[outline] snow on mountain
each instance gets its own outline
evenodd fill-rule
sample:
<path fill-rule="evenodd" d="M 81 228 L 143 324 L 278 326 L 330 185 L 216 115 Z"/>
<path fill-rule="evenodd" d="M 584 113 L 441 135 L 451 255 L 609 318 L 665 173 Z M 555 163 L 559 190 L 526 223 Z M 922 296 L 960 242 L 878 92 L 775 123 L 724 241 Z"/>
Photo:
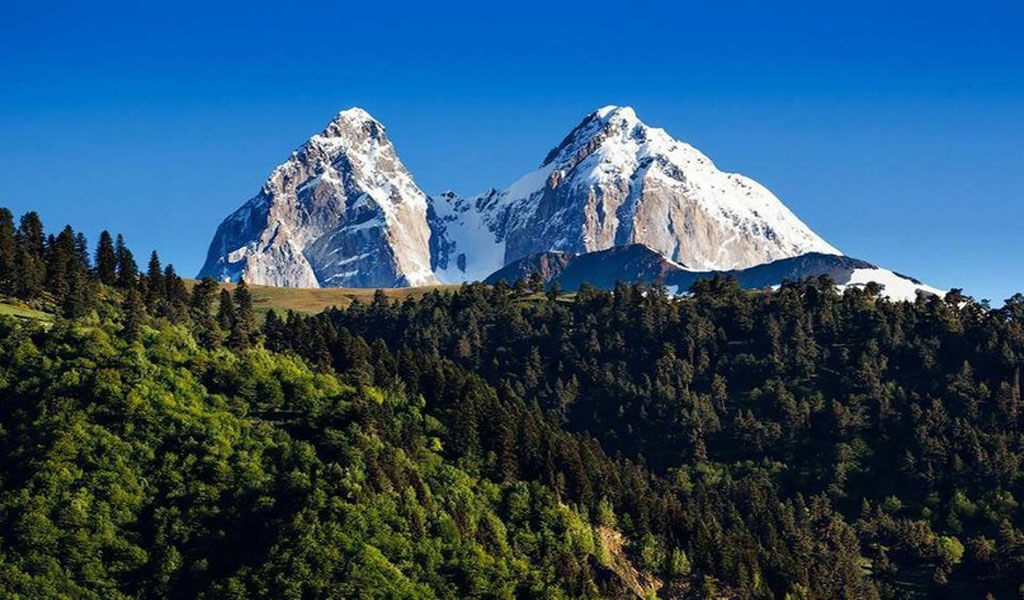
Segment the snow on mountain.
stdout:
<path fill-rule="evenodd" d="M 631 108 L 607 106 L 589 115 L 534 169 L 506 188 L 467 198 L 450 192 L 427 198 L 412 179 L 378 121 L 358 107 L 340 112 L 321 133 L 313 136 L 272 172 L 258 193 L 219 225 L 199 276 L 291 287 L 391 287 L 485 279 L 492 274 L 507 276 L 539 270 L 574 284 L 586 277 L 602 284 L 616 281 L 670 281 L 680 289 L 713 272 L 725 272 L 751 287 L 776 285 L 785 279 L 828 274 L 842 289 L 875 281 L 883 286 L 883 294 L 897 299 L 942 292 L 905 277 L 845 256 L 810 230 L 768 190 L 744 176 L 722 172 L 699 150 L 641 122 Z"/>
<path fill-rule="evenodd" d="M 354 108 L 340 112 L 321 133 L 313 136 L 272 172 L 259 193 L 226 219 L 217 229 L 200 275 L 228 281 L 243 277 L 252 284 L 299 287 L 387 287 L 436 283 L 430 264 L 430 232 L 427 222 L 427 200 L 397 156 L 383 126 L 362 109 Z"/>
<path fill-rule="evenodd" d="M 923 283 L 917 280 L 883 268 L 875 267 L 873 268 L 855 269 L 850 272 L 847 277 L 837 280 L 838 288 L 844 290 L 855 287 L 863 287 L 872 282 L 881 286 L 881 295 L 893 301 L 904 300 L 913 301 L 919 294 L 945 296 L 946 292 Z"/>
<path fill-rule="evenodd" d="M 474 198 L 462 198 L 450 193 L 431 198 L 436 271 L 442 281 L 478 279 L 489 273 L 484 267 L 500 266 L 543 250 L 582 253 L 640 242 L 670 259 L 702 271 L 742 268 L 809 252 L 841 253 L 814 233 L 764 187 L 745 176 L 719 171 L 710 159 L 691 146 L 674 139 L 662 129 L 649 127 L 639 120 L 632 108 L 608 106 L 591 113 L 549 153 L 540 166 L 501 192 L 494 190 Z M 481 255 L 473 256 L 482 245 Z"/>

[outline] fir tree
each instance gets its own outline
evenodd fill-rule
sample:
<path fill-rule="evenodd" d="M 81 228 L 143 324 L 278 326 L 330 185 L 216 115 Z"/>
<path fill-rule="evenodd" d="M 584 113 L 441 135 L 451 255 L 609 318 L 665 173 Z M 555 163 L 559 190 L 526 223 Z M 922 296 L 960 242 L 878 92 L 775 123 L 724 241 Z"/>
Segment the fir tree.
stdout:
<path fill-rule="evenodd" d="M 165 268 L 162 278 L 164 285 L 164 297 L 170 304 L 176 307 L 183 307 L 187 305 L 189 301 L 189 294 L 182 279 L 176 274 L 176 270 L 172 264 L 168 264 Z"/>
<path fill-rule="evenodd" d="M 21 218 L 18 232 L 22 248 L 40 260 L 43 260 L 45 249 L 45 238 L 43 226 L 38 214 L 33 211 L 24 214 Z"/>
<path fill-rule="evenodd" d="M 123 327 L 123 334 L 126 339 L 130 341 L 134 341 L 138 339 L 145 316 L 145 308 L 140 293 L 133 287 L 127 290 L 122 308 L 124 316 Z"/>
<path fill-rule="evenodd" d="M 91 267 L 87 240 L 84 234 L 80 232 L 75 235 L 74 247 L 75 261 L 75 268 L 81 270 L 88 272 Z"/>
<path fill-rule="evenodd" d="M 106 285 L 114 285 L 117 280 L 118 256 L 114 248 L 113 240 L 109 232 L 105 230 L 100 235 L 95 255 L 96 273 L 100 281 Z"/>
<path fill-rule="evenodd" d="M 235 316 L 230 330 L 229 343 L 232 347 L 240 349 L 248 348 L 253 343 L 253 339 L 256 332 L 256 322 L 252 302 L 252 298 L 244 278 L 240 278 L 239 282 L 234 292 L 233 298 L 235 310 Z"/>
<path fill-rule="evenodd" d="M 152 311 L 156 311 L 161 303 L 165 290 L 163 278 L 163 270 L 157 253 L 154 249 L 151 254 L 148 265 L 146 277 L 147 288 L 146 289 L 146 303 L 148 308 Z"/>
<path fill-rule="evenodd" d="M 70 319 L 83 317 L 92 305 L 92 283 L 87 276 L 85 270 L 76 268 L 72 270 L 68 277 L 68 289 L 61 302 L 61 311 L 64 317 Z"/>
<path fill-rule="evenodd" d="M 127 288 L 135 286 L 138 273 L 138 268 L 132 253 L 128 248 L 122 235 L 118 234 L 116 242 L 115 251 L 117 259 L 117 268 L 118 274 L 117 283 L 119 287 Z"/>
<path fill-rule="evenodd" d="M 227 331 L 231 331 L 234 325 L 236 319 L 234 302 L 231 293 L 226 289 L 220 289 L 217 317 L 217 321 L 221 329 Z"/>
<path fill-rule="evenodd" d="M 12 294 L 15 290 L 16 266 L 16 256 L 17 250 L 15 228 L 11 211 L 6 208 L 0 208 L 0 293 L 7 294 Z"/>
<path fill-rule="evenodd" d="M 207 348 L 215 348 L 220 345 L 221 331 L 217 321 L 212 313 L 213 304 L 217 294 L 218 285 L 212 278 L 205 278 L 194 286 L 189 302 L 190 311 L 194 325 L 194 330 L 201 345 Z"/>

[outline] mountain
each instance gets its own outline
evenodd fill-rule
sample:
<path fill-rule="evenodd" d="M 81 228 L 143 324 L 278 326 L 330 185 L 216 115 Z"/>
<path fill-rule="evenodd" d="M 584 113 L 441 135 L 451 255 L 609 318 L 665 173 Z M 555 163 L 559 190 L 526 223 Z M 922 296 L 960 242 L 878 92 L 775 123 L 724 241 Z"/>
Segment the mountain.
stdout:
<path fill-rule="evenodd" d="M 432 266 L 441 281 L 476 280 L 518 259 L 540 252 L 557 251 L 580 254 L 636 243 L 643 244 L 668 258 L 699 270 L 738 269 L 811 252 L 841 254 L 813 232 L 763 186 L 745 176 L 722 172 L 699 150 L 641 122 L 631 108 L 608 106 L 591 113 L 546 156 L 538 169 L 523 176 L 507 189 L 464 199 L 451 191 L 431 198 Z"/>
<path fill-rule="evenodd" d="M 217 229 L 199 276 L 234 281 L 241 277 L 255 284 L 296 287 L 383 287 L 416 286 L 437 282 L 430 268 L 430 231 L 427 225 L 427 199 L 400 161 L 381 124 L 360 108 L 341 111 L 322 132 L 312 137 L 271 173 L 259 193 L 234 212 Z"/>
<path fill-rule="evenodd" d="M 938 290 L 862 261 L 847 258 L 811 230 L 765 188 L 747 177 L 721 171 L 697 149 L 641 122 L 630 107 L 607 106 L 590 114 L 547 154 L 539 167 L 506 188 L 467 198 L 450 191 L 427 197 L 404 167 L 382 124 L 358 107 L 344 110 L 272 172 L 258 194 L 220 223 L 199 276 L 283 287 L 400 287 L 501 278 L 511 281 L 535 272 L 570 289 L 587 280 L 598 287 L 611 287 L 615 281 L 661 282 L 682 292 L 699 278 L 727 272 L 747 287 L 775 286 L 784 280 L 828 274 L 841 285 L 859 285 L 874 277 L 892 297 L 913 298 L 919 290 L 938 294 Z"/>
<path fill-rule="evenodd" d="M 601 289 L 611 289 L 617 282 L 650 284 L 656 282 L 665 285 L 671 293 L 684 293 L 698 280 L 711 278 L 717 275 L 736 279 L 741 286 L 748 289 L 760 289 L 779 285 L 787 280 L 800 280 L 824 275 L 835 281 L 840 290 L 850 287 L 861 287 L 872 281 L 881 286 L 881 295 L 893 300 L 914 300 L 919 295 L 945 295 L 943 291 L 859 259 L 838 255 L 813 252 L 740 270 L 708 271 L 694 270 L 665 258 L 659 253 L 639 243 L 578 255 L 555 252 L 540 253 L 515 261 L 484 279 L 486 283 L 495 283 L 500 280 L 513 281 L 539 272 L 547 283 L 557 281 L 564 290 L 576 290 L 585 282 Z"/>

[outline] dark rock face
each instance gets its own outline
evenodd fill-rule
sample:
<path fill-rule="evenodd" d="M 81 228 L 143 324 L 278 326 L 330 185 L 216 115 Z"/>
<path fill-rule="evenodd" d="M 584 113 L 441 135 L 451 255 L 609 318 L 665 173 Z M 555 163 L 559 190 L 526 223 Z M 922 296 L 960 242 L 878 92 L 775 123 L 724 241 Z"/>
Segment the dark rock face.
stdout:
<path fill-rule="evenodd" d="M 560 276 L 565 267 L 575 258 L 570 254 L 559 252 L 543 252 L 518 260 L 487 277 L 484 282 L 492 285 L 501 280 L 512 282 L 527 278 L 534 273 L 540 274 L 546 283 Z"/>

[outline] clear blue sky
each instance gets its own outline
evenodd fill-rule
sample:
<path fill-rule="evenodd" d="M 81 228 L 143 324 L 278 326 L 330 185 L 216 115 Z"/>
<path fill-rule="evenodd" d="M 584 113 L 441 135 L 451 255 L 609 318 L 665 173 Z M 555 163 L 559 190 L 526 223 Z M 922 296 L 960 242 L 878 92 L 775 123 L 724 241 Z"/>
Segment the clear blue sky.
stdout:
<path fill-rule="evenodd" d="M 839 9 L 822 2 L 581 3 L 523 2 L 454 4 L 373 2 L 347 3 L 137 3 L 87 8 L 84 3 L 4 2 L 0 12 L 0 202 L 17 212 L 38 209 L 51 229 L 70 222 L 94 239 L 101 228 L 124 232 L 138 255 L 156 248 L 185 275 L 197 272 L 215 227 L 225 215 L 256 192 L 270 170 L 342 108 L 359 105 L 381 120 L 422 188 L 431 193 L 449 188 L 468 194 L 506 185 L 534 166 L 585 113 L 605 104 L 632 105 L 643 120 L 695 145 L 724 168 L 748 174 L 766 185 L 815 230 L 848 254 L 999 304 L 1024 284 L 1024 2 L 856 2 Z"/>

